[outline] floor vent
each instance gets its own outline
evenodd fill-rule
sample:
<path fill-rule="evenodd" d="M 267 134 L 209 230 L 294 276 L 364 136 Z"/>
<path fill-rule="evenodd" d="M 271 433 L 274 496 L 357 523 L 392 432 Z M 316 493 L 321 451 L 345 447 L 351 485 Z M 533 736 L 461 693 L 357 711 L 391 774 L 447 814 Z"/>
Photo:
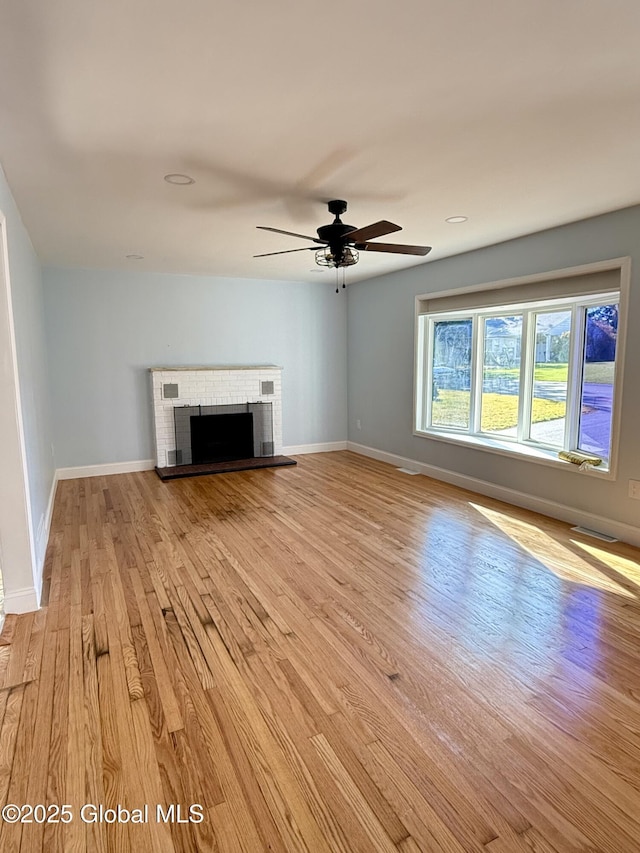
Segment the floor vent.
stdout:
<path fill-rule="evenodd" d="M 582 526 L 571 527 L 571 530 L 597 539 L 612 543 L 619 540 L 616 538 Z"/>
<path fill-rule="evenodd" d="M 408 469 L 409 468 L 400 467 L 396 469 L 400 472 L 411 475 L 416 475 L 420 474 L 420 471 Z"/>

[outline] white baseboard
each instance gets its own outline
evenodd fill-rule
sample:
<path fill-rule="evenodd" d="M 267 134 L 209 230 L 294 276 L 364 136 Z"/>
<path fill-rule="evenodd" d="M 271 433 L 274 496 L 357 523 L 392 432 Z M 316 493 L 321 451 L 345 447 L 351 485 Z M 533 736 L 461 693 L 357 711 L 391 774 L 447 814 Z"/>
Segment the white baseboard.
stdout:
<path fill-rule="evenodd" d="M 45 518 L 44 530 L 46 542 L 48 543 L 50 529 L 53 512 L 56 491 L 59 478 L 57 469 L 54 473 Z"/>
<path fill-rule="evenodd" d="M 123 462 L 65 468 L 56 469 L 56 481 L 61 480 L 100 476 L 149 470 L 153 470 L 156 464 L 154 459 Z M 294 455 L 344 450 L 348 447 L 346 441 L 332 442 L 282 447 L 282 455 Z"/>
<path fill-rule="evenodd" d="M 5 593 L 4 600 L 4 613 L 21 614 L 38 610 L 39 606 L 38 596 L 35 587 L 28 587 Z"/>
<path fill-rule="evenodd" d="M 83 466 L 57 469 L 57 479 L 61 480 L 91 477 L 151 470 L 155 468 L 155 461 L 150 459 L 148 460 L 141 460 L 85 466 Z"/>
<path fill-rule="evenodd" d="M 12 591 L 5 591 L 4 602 L 4 612 L 9 613 L 20 614 L 37 610 L 39 609 L 42 592 L 44 567 L 58 479 L 57 472 L 54 472 L 47 507 L 37 531 L 33 532 L 34 547 L 32 557 L 32 569 L 34 577 L 34 585 Z"/>
<path fill-rule="evenodd" d="M 391 453 L 352 442 L 347 442 L 347 450 L 400 467 L 410 468 L 418 471 L 426 476 L 508 503 L 575 525 L 583 526 L 614 537 L 640 548 L 640 528 L 552 501 L 472 477 L 454 472 Z"/>
<path fill-rule="evenodd" d="M 283 455 L 296 455 L 337 451 L 347 449 L 347 441 L 330 442 L 313 444 L 298 445 L 283 447 L 282 451 Z"/>
<path fill-rule="evenodd" d="M 41 596 L 45 558 L 48 543 L 58 480 L 58 472 L 54 471 L 52 483 L 47 506 L 43 520 L 42 529 L 39 533 L 36 543 L 36 571 L 35 584 L 36 596 L 39 602 Z"/>

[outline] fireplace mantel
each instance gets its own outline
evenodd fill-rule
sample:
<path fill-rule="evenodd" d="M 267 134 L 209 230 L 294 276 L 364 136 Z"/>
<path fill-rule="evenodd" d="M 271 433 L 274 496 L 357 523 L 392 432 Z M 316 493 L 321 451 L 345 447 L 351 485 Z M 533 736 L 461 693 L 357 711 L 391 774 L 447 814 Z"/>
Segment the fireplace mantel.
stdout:
<path fill-rule="evenodd" d="M 175 366 L 153 367 L 149 368 L 151 373 L 158 372 L 179 372 L 183 373 L 201 371 L 251 371 L 274 370 L 282 371 L 282 367 L 275 365 L 227 365 L 199 366 Z"/>
<path fill-rule="evenodd" d="M 203 406 L 255 402 L 267 402 L 272 403 L 274 455 L 282 455 L 282 438 L 281 367 L 273 365 L 221 365 L 211 366 L 151 367 L 150 372 L 153 406 L 156 455 L 156 466 L 161 469 L 175 465 L 175 454 L 176 446 L 173 408 L 185 406 Z"/>

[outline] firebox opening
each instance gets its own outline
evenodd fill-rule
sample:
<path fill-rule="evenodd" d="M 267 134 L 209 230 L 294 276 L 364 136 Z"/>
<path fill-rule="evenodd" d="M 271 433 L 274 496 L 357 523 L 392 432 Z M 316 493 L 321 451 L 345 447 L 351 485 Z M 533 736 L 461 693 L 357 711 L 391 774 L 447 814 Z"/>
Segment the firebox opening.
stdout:
<path fill-rule="evenodd" d="M 253 414 L 249 412 L 237 413 L 190 416 L 192 463 L 199 464 L 252 458 L 254 454 Z"/>
<path fill-rule="evenodd" d="M 247 460 L 274 456 L 272 403 L 248 402 L 247 403 L 182 406 L 174 407 L 175 452 L 168 455 L 169 465 L 173 466 L 222 464 L 239 460 Z"/>

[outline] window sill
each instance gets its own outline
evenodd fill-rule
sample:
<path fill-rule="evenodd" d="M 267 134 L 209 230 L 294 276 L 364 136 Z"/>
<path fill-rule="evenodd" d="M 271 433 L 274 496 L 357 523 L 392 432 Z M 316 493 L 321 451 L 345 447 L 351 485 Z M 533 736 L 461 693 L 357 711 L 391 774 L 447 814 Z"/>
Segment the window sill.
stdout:
<path fill-rule="evenodd" d="M 579 466 L 558 458 L 557 451 L 505 441 L 496 438 L 472 436 L 462 434 L 458 435 L 433 429 L 421 430 L 415 429 L 414 435 L 421 437 L 468 447 L 508 457 L 519 459 L 569 471 L 573 471 L 584 475 L 604 480 L 615 480 L 614 474 L 611 469 L 603 464 L 595 468 L 587 468 L 581 471 Z"/>

